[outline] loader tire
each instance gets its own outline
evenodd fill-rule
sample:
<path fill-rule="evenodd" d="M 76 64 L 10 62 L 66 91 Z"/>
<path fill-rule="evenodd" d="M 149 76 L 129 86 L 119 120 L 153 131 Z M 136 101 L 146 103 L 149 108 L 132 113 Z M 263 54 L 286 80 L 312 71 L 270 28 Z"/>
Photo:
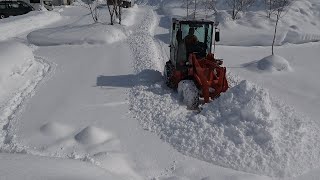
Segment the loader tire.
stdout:
<path fill-rule="evenodd" d="M 174 88 L 175 86 L 173 81 L 172 83 L 172 79 L 173 73 L 174 68 L 170 61 L 166 62 L 166 64 L 164 70 L 164 76 L 166 85 L 170 88 Z"/>
<path fill-rule="evenodd" d="M 199 91 L 195 84 L 192 80 L 183 80 L 179 82 L 178 87 L 178 91 L 179 99 L 186 105 L 188 109 L 192 109 L 193 110 L 198 108 L 199 104 Z"/>

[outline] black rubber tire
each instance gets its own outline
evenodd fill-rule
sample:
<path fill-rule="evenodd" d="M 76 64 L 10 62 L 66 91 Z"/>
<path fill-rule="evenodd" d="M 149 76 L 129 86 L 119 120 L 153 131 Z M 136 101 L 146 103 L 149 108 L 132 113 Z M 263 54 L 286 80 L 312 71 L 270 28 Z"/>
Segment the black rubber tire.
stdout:
<path fill-rule="evenodd" d="M 166 62 L 166 64 L 164 70 L 164 76 L 166 85 L 170 88 L 174 88 L 174 83 L 172 81 L 173 72 L 174 68 L 170 61 Z"/>
<path fill-rule="evenodd" d="M 195 84 L 192 80 L 182 80 L 184 81 L 180 81 L 178 85 L 178 91 L 179 99 L 184 103 L 185 103 L 188 109 L 193 109 L 191 110 L 198 109 L 200 102 L 199 98 L 200 96 L 199 91 Z"/>

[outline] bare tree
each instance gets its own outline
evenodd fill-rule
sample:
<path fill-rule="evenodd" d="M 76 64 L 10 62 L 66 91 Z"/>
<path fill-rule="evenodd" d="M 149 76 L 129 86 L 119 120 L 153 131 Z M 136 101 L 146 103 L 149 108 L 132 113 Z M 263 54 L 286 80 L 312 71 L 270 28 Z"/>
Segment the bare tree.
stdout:
<path fill-rule="evenodd" d="M 215 13 L 215 16 L 218 12 L 216 8 L 217 0 L 207 0 L 204 2 L 205 10 L 205 14 L 207 19 L 208 12 L 213 12 L 214 15 Z"/>
<path fill-rule="evenodd" d="M 118 5 L 117 10 L 118 10 L 117 13 L 116 13 L 119 20 L 119 24 L 121 24 L 122 18 L 122 8 L 123 0 L 118 0 L 118 2 L 117 7 Z"/>
<path fill-rule="evenodd" d="M 108 10 L 110 17 L 110 24 L 113 25 L 115 20 L 115 14 L 117 10 L 117 0 L 105 0 L 107 5 Z"/>
<path fill-rule="evenodd" d="M 274 34 L 272 44 L 272 55 L 274 55 L 274 46 L 276 39 L 277 32 L 277 28 L 279 23 L 279 21 L 287 12 L 294 1 L 292 0 L 273 0 L 273 11 L 276 16 L 275 22 L 276 21 L 274 30 Z"/>
<path fill-rule="evenodd" d="M 216 3 L 217 5 L 217 0 L 207 0 L 206 5 L 208 6 L 206 6 L 209 10 L 214 11 L 214 14 L 217 14 Z"/>
<path fill-rule="evenodd" d="M 269 18 L 271 18 L 271 16 L 274 12 L 274 4 L 275 0 L 265 0 L 265 5 L 268 19 Z"/>
<path fill-rule="evenodd" d="M 184 0 L 185 2 L 187 14 L 187 19 L 190 15 L 190 10 L 191 12 L 191 16 L 192 16 L 194 20 L 197 16 L 199 9 L 202 10 L 204 7 L 205 14 L 207 18 L 207 16 L 209 11 L 214 11 L 214 14 L 217 13 L 216 6 L 216 1 L 218 0 Z"/>
<path fill-rule="evenodd" d="M 83 7 L 87 8 L 90 12 L 92 18 L 95 23 L 98 22 L 99 18 L 98 5 L 98 1 L 96 0 L 86 0 L 82 2 L 84 2 L 84 3 Z"/>
<path fill-rule="evenodd" d="M 196 18 L 197 10 L 197 0 L 185 0 L 186 2 L 186 6 L 187 10 L 186 8 L 187 14 L 187 19 L 189 16 L 189 11 L 191 11 L 191 14 L 193 17 L 194 20 Z M 192 8 L 192 4 L 193 6 L 193 11 Z"/>
<path fill-rule="evenodd" d="M 242 12 L 246 10 L 251 6 L 254 4 L 255 0 L 226 0 L 226 4 L 231 8 L 232 12 L 232 19 L 234 20 L 236 19 L 239 12 Z"/>
<path fill-rule="evenodd" d="M 187 9 L 187 19 L 189 15 L 189 0 L 186 0 L 187 5 L 186 3 Z"/>
<path fill-rule="evenodd" d="M 193 19 L 196 19 L 197 7 L 197 0 L 193 0 L 196 2 L 194 2 L 194 6 Z"/>
<path fill-rule="evenodd" d="M 116 16 L 119 20 L 119 24 L 121 24 L 122 18 L 122 8 L 123 0 L 106 0 L 107 5 L 109 14 L 110 16 L 110 21 L 111 23 L 109 24 L 113 25 L 115 20 L 115 18 Z"/>

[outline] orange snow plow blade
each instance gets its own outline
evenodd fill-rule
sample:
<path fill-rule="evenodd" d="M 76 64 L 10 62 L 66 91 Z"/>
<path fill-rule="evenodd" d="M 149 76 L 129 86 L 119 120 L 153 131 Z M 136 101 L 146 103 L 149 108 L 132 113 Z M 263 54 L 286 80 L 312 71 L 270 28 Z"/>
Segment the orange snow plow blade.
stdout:
<path fill-rule="evenodd" d="M 220 60 L 216 60 L 212 54 L 209 54 L 204 58 L 198 60 L 195 55 L 196 54 L 192 53 L 189 58 L 189 62 L 193 65 L 189 70 L 189 75 L 192 75 L 200 88 L 198 88 L 202 90 L 202 95 L 204 99 L 205 103 L 209 102 L 209 98 L 214 99 L 218 97 L 222 92 L 226 92 L 229 87 L 228 84 L 226 76 L 226 69 L 225 67 L 221 67 L 222 63 L 222 61 Z"/>

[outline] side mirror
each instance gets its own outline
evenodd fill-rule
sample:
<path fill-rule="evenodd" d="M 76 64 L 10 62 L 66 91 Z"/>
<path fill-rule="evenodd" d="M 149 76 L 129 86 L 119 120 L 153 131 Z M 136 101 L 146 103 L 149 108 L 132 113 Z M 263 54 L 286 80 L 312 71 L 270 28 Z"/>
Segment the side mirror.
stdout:
<path fill-rule="evenodd" d="M 216 32 L 215 33 L 215 41 L 218 42 L 220 41 L 220 32 L 218 31 Z"/>

